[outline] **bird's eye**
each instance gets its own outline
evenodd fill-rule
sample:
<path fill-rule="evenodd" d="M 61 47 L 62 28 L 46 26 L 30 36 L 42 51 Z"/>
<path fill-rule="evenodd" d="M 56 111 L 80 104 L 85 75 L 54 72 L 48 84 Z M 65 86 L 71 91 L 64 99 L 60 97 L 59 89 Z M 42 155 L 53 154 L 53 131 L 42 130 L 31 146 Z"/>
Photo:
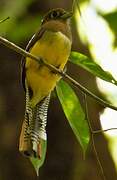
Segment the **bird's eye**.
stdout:
<path fill-rule="evenodd" d="M 51 16 L 52 20 L 54 18 L 56 18 L 61 14 L 57 11 L 53 11 L 51 14 Z"/>

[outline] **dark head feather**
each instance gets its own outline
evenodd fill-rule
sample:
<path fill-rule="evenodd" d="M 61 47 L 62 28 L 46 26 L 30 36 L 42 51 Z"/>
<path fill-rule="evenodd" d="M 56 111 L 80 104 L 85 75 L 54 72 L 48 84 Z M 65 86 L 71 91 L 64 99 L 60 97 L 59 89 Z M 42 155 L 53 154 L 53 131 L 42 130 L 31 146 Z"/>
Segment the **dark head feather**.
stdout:
<path fill-rule="evenodd" d="M 48 12 L 44 17 L 42 21 L 42 25 L 43 24 L 49 21 L 54 20 L 61 20 L 62 21 L 63 20 L 64 21 L 68 19 L 68 18 L 72 16 L 72 13 L 70 12 L 68 12 L 61 8 L 55 8 L 57 9 L 53 9 Z"/>

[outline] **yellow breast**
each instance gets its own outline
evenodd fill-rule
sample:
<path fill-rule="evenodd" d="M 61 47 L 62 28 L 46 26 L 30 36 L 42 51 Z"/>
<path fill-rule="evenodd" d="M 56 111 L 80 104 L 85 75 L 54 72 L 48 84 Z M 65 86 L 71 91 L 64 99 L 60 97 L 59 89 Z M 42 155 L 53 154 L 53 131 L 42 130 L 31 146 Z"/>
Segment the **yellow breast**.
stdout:
<path fill-rule="evenodd" d="M 30 53 L 31 53 L 38 57 L 39 56 L 40 56 L 49 63 L 59 68 L 59 69 L 63 69 L 69 57 L 71 49 L 71 43 L 69 39 L 63 34 L 60 32 L 58 32 L 46 31 L 43 35 L 36 43 L 32 48 L 30 51 Z M 52 91 L 56 84 L 56 82 L 60 77 L 57 75 L 52 73 L 47 67 L 39 65 L 37 62 L 29 58 L 26 58 L 26 77 L 28 85 L 29 85 L 33 92 L 33 95 L 31 101 L 31 105 L 34 106 L 39 102 Z"/>

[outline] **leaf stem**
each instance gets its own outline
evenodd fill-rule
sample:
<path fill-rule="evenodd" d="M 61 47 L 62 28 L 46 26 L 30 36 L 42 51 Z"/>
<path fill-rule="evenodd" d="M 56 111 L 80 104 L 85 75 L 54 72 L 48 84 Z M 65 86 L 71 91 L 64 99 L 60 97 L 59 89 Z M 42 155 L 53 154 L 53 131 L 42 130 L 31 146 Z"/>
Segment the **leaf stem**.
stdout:
<path fill-rule="evenodd" d="M 29 57 L 33 59 L 39 63 L 43 64 L 56 73 L 62 76 L 62 77 L 70 82 L 84 93 L 89 96 L 96 100 L 99 103 L 105 107 L 108 107 L 117 111 L 117 107 L 114 106 L 100 98 L 91 92 L 75 80 L 66 73 L 65 72 L 60 70 L 52 65 L 47 63 L 45 59 L 44 61 L 41 57 L 37 57 L 28 52 L 24 50 L 20 47 L 11 42 L 4 38 L 0 36 L 0 42 L 6 46 L 14 51 L 15 51 L 20 54 L 24 56 L 25 57 Z"/>

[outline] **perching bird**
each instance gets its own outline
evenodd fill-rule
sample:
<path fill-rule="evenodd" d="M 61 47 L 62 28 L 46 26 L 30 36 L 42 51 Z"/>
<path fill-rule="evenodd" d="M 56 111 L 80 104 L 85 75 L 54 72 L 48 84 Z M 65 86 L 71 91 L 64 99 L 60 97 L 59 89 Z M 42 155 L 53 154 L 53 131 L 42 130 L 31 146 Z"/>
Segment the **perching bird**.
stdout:
<path fill-rule="evenodd" d="M 41 158 L 41 140 L 46 140 L 46 129 L 47 113 L 50 97 L 50 93 L 55 87 L 57 82 L 61 77 L 54 72 L 53 72 L 47 67 L 28 57 L 22 59 L 22 81 L 26 96 L 26 105 L 25 116 L 22 127 L 20 138 L 19 146 L 19 150 L 24 154 L 28 156 Z M 58 69 L 63 70 L 68 60 L 70 53 L 71 49 L 72 39 L 70 25 L 69 20 L 73 13 L 68 12 L 63 9 L 58 8 L 50 11 L 44 16 L 40 29 L 32 38 L 29 43 L 25 49 L 35 56 L 40 57 L 45 61 L 53 65 Z"/>

